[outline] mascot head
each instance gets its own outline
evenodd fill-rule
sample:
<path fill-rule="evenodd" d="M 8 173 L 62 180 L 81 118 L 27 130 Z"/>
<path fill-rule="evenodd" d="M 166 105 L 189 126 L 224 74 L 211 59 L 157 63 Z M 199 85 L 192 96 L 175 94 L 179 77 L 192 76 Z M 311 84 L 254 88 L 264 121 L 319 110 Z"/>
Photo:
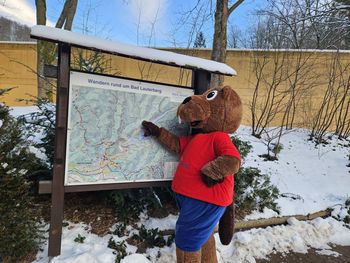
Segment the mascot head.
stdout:
<path fill-rule="evenodd" d="M 237 93 L 229 86 L 223 86 L 225 87 L 212 88 L 201 95 L 195 95 L 186 98 L 178 108 L 177 115 L 183 121 L 190 124 L 193 129 L 200 129 L 202 132 L 207 133 L 217 131 L 232 133 L 236 131 L 240 124 L 242 117 L 242 103 Z"/>

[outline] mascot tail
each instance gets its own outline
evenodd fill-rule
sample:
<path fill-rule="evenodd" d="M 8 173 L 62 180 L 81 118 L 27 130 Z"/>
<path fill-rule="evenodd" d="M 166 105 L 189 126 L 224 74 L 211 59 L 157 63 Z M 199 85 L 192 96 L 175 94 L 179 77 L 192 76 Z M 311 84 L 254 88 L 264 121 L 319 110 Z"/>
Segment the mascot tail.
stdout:
<path fill-rule="evenodd" d="M 227 206 L 225 211 L 219 222 L 219 234 L 220 240 L 223 245 L 228 245 L 231 241 L 233 236 L 234 230 L 234 222 L 235 212 L 234 203 L 230 204 L 232 205 Z"/>

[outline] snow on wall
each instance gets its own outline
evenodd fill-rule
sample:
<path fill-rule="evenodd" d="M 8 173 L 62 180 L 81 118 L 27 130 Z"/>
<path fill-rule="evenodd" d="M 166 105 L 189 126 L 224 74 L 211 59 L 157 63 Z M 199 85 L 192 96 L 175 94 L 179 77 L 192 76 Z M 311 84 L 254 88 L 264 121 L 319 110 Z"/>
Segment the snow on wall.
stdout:
<path fill-rule="evenodd" d="M 99 38 L 69 31 L 52 27 L 35 25 L 31 29 L 31 36 L 35 38 L 40 38 L 57 42 L 62 42 L 74 45 L 88 48 L 92 48 L 107 52 L 116 53 L 122 55 L 129 56 L 141 59 L 164 63 L 171 65 L 176 65 L 182 67 L 194 69 L 201 69 L 206 71 L 228 75 L 236 75 L 236 71 L 226 64 L 210 60 L 179 54 L 173 52 L 131 45 L 109 40 L 99 39 Z"/>

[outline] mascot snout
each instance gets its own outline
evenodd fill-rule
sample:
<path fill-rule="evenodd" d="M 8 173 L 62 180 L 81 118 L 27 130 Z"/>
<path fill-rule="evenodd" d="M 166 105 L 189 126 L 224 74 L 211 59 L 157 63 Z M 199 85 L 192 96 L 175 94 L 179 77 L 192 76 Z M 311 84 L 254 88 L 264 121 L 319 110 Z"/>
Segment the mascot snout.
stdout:
<path fill-rule="evenodd" d="M 184 100 L 182 104 L 178 107 L 177 114 L 180 120 L 186 123 L 188 123 L 194 128 L 201 128 L 205 126 L 207 120 L 211 114 L 210 109 L 210 105 L 207 101 L 203 100 L 200 96 L 194 95 L 195 96 L 188 97 Z"/>

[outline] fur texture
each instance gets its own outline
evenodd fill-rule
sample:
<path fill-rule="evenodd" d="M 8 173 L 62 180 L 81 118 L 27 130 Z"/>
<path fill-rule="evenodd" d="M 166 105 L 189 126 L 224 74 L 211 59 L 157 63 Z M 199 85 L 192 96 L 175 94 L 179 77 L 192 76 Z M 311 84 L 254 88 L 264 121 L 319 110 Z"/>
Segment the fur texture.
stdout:
<path fill-rule="evenodd" d="M 215 239 L 213 235 L 211 235 L 207 241 L 202 247 L 201 252 L 202 250 L 201 259 L 201 263 L 215 263 L 219 262 L 217 260 L 216 252 Z"/>
<path fill-rule="evenodd" d="M 242 103 L 237 93 L 229 86 L 214 88 L 210 89 L 201 95 L 196 95 L 186 98 L 178 108 L 177 115 L 181 120 L 190 124 L 193 131 L 207 133 L 218 131 L 233 133 L 238 129 L 242 118 Z M 228 156 L 219 156 L 214 160 L 206 164 L 201 170 L 203 182 L 209 186 L 212 186 L 223 181 L 225 176 L 236 173 L 239 169 L 240 165 L 240 161 L 234 157 Z M 215 240 L 212 235 L 198 252 L 185 252 L 177 248 L 177 263 L 199 262 L 217 262 L 215 244 Z M 180 146 L 178 137 L 163 128 L 159 128 L 152 123 L 144 121 L 142 124 L 145 130 L 145 136 L 156 136 L 161 143 L 172 151 L 179 153 Z M 234 230 L 234 204 L 232 203 L 226 210 L 219 223 L 219 234 L 221 242 L 225 245 L 231 242 Z"/>
<path fill-rule="evenodd" d="M 190 97 L 191 99 L 187 101 L 185 100 L 178 108 L 177 115 L 185 122 L 190 123 L 193 128 L 201 128 L 204 133 L 207 133 L 215 131 L 221 131 L 229 133 L 235 132 L 238 128 L 241 122 L 242 116 L 242 103 L 237 93 L 229 86 L 223 86 L 225 87 L 213 88 L 200 95 L 195 95 Z"/>
<path fill-rule="evenodd" d="M 227 245 L 231 242 L 234 232 L 234 222 L 235 208 L 233 202 L 231 205 L 227 207 L 224 214 L 221 218 L 219 222 L 219 234 L 220 240 L 223 245 Z"/>
<path fill-rule="evenodd" d="M 202 251 L 201 250 L 194 252 L 186 252 L 178 248 L 176 248 L 176 253 L 177 263 L 201 263 L 201 255 Z M 208 263 L 212 262 L 210 261 L 206 262 Z"/>

